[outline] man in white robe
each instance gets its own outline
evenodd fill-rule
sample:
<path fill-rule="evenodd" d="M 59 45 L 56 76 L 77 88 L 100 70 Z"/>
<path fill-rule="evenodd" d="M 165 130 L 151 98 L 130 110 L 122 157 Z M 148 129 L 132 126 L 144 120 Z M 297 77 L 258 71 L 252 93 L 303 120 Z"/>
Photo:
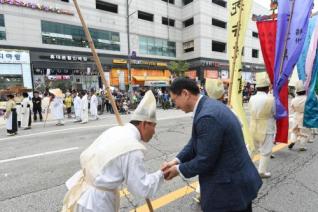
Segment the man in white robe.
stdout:
<path fill-rule="evenodd" d="M 56 126 L 63 126 L 64 124 L 64 107 L 63 100 L 62 98 L 63 94 L 60 89 L 51 89 L 49 91 L 51 95 L 51 111 L 53 116 L 55 120 L 57 120 Z"/>
<path fill-rule="evenodd" d="M 86 91 L 82 91 L 81 94 L 82 98 L 81 99 L 81 124 L 89 123 L 88 122 L 88 97 Z"/>
<path fill-rule="evenodd" d="M 91 91 L 90 107 L 90 111 L 91 115 L 93 118 L 93 120 L 97 120 L 99 118 L 98 115 L 98 100 L 94 90 Z"/>
<path fill-rule="evenodd" d="M 23 93 L 23 99 L 21 103 L 21 126 L 24 130 L 31 129 L 31 124 L 32 120 L 31 117 L 31 113 L 32 103 L 29 98 L 28 93 Z"/>
<path fill-rule="evenodd" d="M 17 94 L 14 98 L 15 104 L 16 102 L 16 107 L 17 117 L 18 127 L 21 127 L 21 111 L 22 109 L 21 104 L 23 100 L 23 97 L 19 94 Z"/>
<path fill-rule="evenodd" d="M 79 95 L 79 93 L 78 95 L 75 91 L 73 94 L 73 101 L 75 116 L 76 121 L 74 122 L 80 122 L 81 120 L 81 99 Z"/>
<path fill-rule="evenodd" d="M 250 131 L 252 136 L 255 147 L 260 153 L 260 159 L 258 169 L 259 174 L 263 178 L 267 178 L 271 177 L 271 173 L 267 171 L 270 158 L 274 144 L 274 138 L 276 131 L 276 122 L 274 118 L 275 112 L 274 99 L 273 95 L 269 92 L 269 88 L 270 84 L 267 74 L 255 79 L 257 80 L 256 86 L 257 90 L 257 94 L 251 97 L 249 103 L 249 110 L 251 115 L 250 120 Z"/>
<path fill-rule="evenodd" d="M 7 135 L 10 136 L 16 135 L 17 133 L 18 124 L 17 121 L 16 104 L 14 100 L 14 96 L 10 94 L 10 95 L 7 96 L 8 100 L 8 101 L 6 105 L 6 111 L 3 118 L 7 120 L 6 123 Z"/>
<path fill-rule="evenodd" d="M 132 117 L 132 121 L 126 125 L 114 127 L 107 130 L 95 140 L 93 144 L 86 149 L 80 156 L 81 170 L 68 180 L 66 184 L 69 190 L 64 199 L 63 212 L 118 212 L 120 199 L 119 194 L 119 189 L 122 184 L 125 183 L 129 192 L 135 195 L 145 198 L 153 197 L 158 190 L 164 179 L 161 169 L 151 174 L 147 173 L 144 166 L 144 155 L 145 147 L 140 141 L 149 142 L 155 132 L 156 120 L 156 101 L 152 92 L 148 91 L 136 110 Z"/>
<path fill-rule="evenodd" d="M 291 101 L 291 112 L 292 110 L 294 116 L 293 117 L 292 123 L 293 123 L 291 131 L 291 142 L 288 147 L 292 149 L 295 144 L 295 143 L 299 143 L 300 148 L 298 149 L 301 151 L 306 151 L 306 144 L 310 139 L 312 135 L 311 134 L 311 129 L 307 128 L 303 126 L 303 122 L 304 110 L 307 97 L 305 88 L 303 82 L 300 80 L 296 82 L 296 92 L 297 96 Z"/>

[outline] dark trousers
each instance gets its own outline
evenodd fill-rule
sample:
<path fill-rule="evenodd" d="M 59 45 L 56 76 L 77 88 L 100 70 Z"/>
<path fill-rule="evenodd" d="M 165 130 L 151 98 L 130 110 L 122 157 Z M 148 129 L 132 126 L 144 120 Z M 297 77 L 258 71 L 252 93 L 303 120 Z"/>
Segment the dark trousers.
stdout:
<path fill-rule="evenodd" d="M 252 212 L 252 203 L 250 203 L 246 209 L 242 210 L 241 210 L 235 211 L 237 210 L 231 212 Z"/>
<path fill-rule="evenodd" d="M 33 118 L 35 122 L 37 119 L 37 113 L 39 113 L 39 117 L 42 122 L 43 117 L 42 119 L 42 109 L 37 107 L 34 107 L 33 110 Z"/>

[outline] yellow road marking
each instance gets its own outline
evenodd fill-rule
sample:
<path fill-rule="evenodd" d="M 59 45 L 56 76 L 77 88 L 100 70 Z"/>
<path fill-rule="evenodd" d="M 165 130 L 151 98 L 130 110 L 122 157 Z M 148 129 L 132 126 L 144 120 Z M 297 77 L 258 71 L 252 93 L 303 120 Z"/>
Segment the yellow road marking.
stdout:
<path fill-rule="evenodd" d="M 194 192 L 194 190 L 188 186 L 185 186 L 173 192 L 171 192 L 155 200 L 151 201 L 152 205 L 153 205 L 153 209 L 157 209 L 166 205 L 181 198 Z M 276 152 L 279 151 L 287 146 L 287 144 L 286 144 L 281 143 L 274 146 L 272 152 Z M 144 204 L 136 209 L 137 212 L 148 212 L 149 210 L 147 204 Z M 260 155 L 258 154 L 253 157 L 253 162 L 257 161 L 260 159 Z M 199 184 L 198 183 L 197 181 L 190 184 L 191 186 L 195 187 Z M 133 212 L 136 210 L 132 210 L 129 212 Z"/>

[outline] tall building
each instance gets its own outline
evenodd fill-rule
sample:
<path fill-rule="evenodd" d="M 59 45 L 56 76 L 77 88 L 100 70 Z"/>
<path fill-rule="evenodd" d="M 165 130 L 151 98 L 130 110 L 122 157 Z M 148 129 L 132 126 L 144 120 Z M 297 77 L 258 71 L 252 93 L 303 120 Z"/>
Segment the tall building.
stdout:
<path fill-rule="evenodd" d="M 81 9 L 90 31 L 104 68 L 106 78 L 110 80 L 111 85 L 123 88 L 128 85 L 127 56 L 128 52 L 127 31 L 127 22 L 129 18 L 131 65 L 131 76 L 133 85 L 166 85 L 170 76 L 167 65 L 171 60 L 180 60 L 188 62 L 191 67 L 186 74 L 201 81 L 208 77 L 228 78 L 227 43 L 227 1 L 219 0 L 99 0 L 78 0 Z M 35 89 L 42 89 L 48 83 L 53 86 L 82 89 L 97 88 L 101 85 L 93 59 L 72 0 L 1 0 L 0 5 L 0 87 L 8 86 L 13 83 L 19 83 Z M 251 75 L 250 71 L 264 70 L 264 66 L 255 22 L 250 21 L 246 37 L 243 56 L 244 68 L 244 76 L 247 80 Z M 267 14 L 267 10 L 254 2 L 252 14 Z M 127 1 L 129 5 L 127 20 Z"/>

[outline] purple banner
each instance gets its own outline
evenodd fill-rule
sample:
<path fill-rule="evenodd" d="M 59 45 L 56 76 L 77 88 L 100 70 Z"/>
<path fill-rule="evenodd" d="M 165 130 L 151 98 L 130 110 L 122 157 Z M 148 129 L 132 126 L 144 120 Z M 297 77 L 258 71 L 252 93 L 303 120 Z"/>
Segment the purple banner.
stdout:
<path fill-rule="evenodd" d="M 278 0 L 278 10 L 277 27 L 276 50 L 275 54 L 274 77 L 274 92 L 276 107 L 276 118 L 279 119 L 288 116 L 288 108 L 285 108 L 282 103 L 279 96 L 280 91 L 284 85 L 288 82 L 288 79 L 292 73 L 294 67 L 298 60 L 303 47 L 307 31 L 309 19 L 313 5 L 313 0 Z M 289 18 L 291 18 L 290 25 L 289 24 Z"/>

